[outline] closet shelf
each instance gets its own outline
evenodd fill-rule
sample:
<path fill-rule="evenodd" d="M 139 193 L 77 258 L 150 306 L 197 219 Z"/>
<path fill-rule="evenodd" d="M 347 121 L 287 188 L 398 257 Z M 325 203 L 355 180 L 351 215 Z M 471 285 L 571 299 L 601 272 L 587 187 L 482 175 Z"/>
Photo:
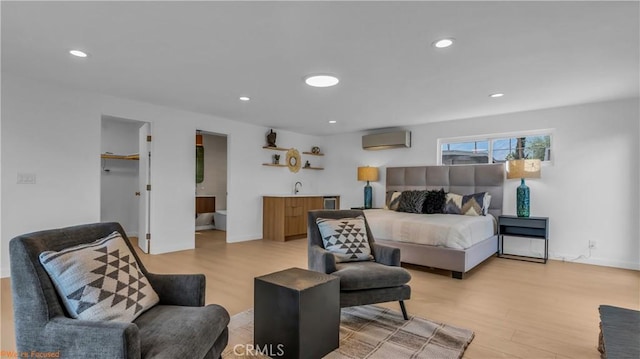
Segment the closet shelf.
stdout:
<path fill-rule="evenodd" d="M 128 160 L 139 160 L 139 154 L 123 155 L 105 154 L 101 154 L 101 158 L 104 159 L 109 159 Z"/>

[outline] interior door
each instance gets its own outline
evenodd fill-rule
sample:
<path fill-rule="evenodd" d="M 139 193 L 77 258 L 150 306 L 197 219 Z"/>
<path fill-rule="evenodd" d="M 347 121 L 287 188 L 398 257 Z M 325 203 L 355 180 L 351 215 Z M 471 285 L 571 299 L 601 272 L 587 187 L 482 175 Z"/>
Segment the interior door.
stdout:
<path fill-rule="evenodd" d="M 150 160 L 151 156 L 150 147 L 151 142 L 150 131 L 150 124 L 146 123 L 139 128 L 139 193 L 138 245 L 145 253 L 149 253 L 150 247 L 150 172 L 151 166 Z"/>

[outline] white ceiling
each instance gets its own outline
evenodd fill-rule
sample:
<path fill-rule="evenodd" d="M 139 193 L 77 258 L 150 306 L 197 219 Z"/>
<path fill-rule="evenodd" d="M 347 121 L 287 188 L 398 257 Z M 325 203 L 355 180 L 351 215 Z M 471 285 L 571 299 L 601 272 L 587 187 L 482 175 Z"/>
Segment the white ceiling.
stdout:
<path fill-rule="evenodd" d="M 639 2 L 182 2 L 1 2 L 2 71 L 111 95 L 225 117 L 234 120 L 310 134 L 325 134 L 416 124 L 639 96 Z M 335 87 L 322 89 L 306 87 L 302 78 L 309 73 L 335 73 L 342 81 Z M 442 37 L 455 37 L 456 43 L 449 49 L 434 49 L 430 43 Z M 67 51 L 74 48 L 86 50 L 91 56 L 85 59 L 73 58 Z M 500 100 L 487 97 L 496 91 L 506 93 Z M 251 96 L 250 103 L 237 100 L 241 95 Z"/>

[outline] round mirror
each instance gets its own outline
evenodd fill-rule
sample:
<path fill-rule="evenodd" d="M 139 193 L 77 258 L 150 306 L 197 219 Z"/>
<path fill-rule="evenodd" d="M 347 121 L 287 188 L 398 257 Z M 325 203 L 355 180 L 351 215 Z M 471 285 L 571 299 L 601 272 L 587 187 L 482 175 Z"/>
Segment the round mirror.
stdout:
<path fill-rule="evenodd" d="M 292 148 L 288 150 L 286 162 L 288 167 L 290 171 L 295 173 L 298 172 L 301 166 L 300 163 L 300 159 L 301 161 L 300 155 L 297 149 L 293 148 Z"/>

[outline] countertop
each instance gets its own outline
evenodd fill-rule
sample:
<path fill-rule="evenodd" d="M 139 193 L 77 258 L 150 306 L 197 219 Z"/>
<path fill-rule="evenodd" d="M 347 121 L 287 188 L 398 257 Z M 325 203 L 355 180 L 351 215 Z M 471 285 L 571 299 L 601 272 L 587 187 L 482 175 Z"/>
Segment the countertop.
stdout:
<path fill-rule="evenodd" d="M 333 194 L 306 194 L 303 193 L 299 194 L 271 194 L 263 195 L 263 197 L 339 197 L 339 195 Z"/>

